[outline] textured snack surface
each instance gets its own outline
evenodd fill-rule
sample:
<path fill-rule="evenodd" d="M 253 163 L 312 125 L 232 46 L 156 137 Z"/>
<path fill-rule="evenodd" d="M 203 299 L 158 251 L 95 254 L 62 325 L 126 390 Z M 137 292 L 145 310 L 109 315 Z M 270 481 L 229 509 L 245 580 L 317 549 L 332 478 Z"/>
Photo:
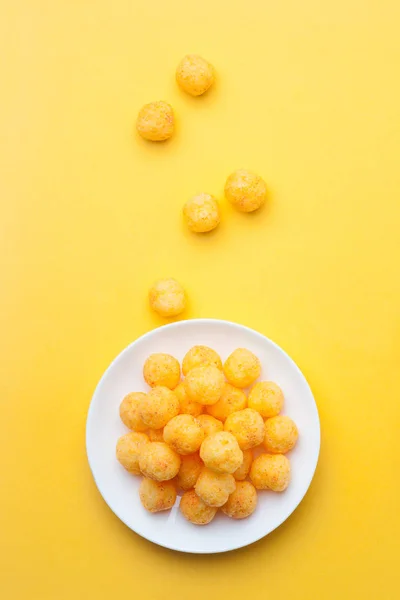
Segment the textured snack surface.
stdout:
<path fill-rule="evenodd" d="M 136 124 L 136 128 L 140 136 L 145 139 L 151 141 L 163 141 L 169 139 L 172 135 L 174 131 L 174 115 L 172 107 L 167 103 L 163 101 L 159 101 L 149 103 L 143 106 L 139 112 Z"/>
<path fill-rule="evenodd" d="M 267 194 L 267 188 L 265 183 L 261 177 L 247 170 L 241 169 L 231 174 L 228 178 L 225 185 L 225 196 L 240 212 L 252 212 L 260 208 L 265 202 Z"/>
<path fill-rule="evenodd" d="M 169 278 L 156 281 L 151 288 L 149 292 L 149 302 L 152 309 L 162 317 L 172 317 L 180 314 L 186 309 L 186 297 L 185 292 L 181 284 L 174 279 Z"/>
<path fill-rule="evenodd" d="M 214 68 L 210 63 L 201 57 L 195 54 L 188 54 L 182 59 L 177 68 L 176 75 L 176 79 L 178 84 L 184 91 L 193 96 L 199 96 L 206 92 L 214 82 Z"/>
<path fill-rule="evenodd" d="M 203 442 L 200 449 L 200 456 L 206 466 L 212 470 L 219 473 L 233 473 L 239 468 L 243 461 L 243 454 L 236 439 L 231 433 L 225 432 L 219 432 L 207 436 Z"/>

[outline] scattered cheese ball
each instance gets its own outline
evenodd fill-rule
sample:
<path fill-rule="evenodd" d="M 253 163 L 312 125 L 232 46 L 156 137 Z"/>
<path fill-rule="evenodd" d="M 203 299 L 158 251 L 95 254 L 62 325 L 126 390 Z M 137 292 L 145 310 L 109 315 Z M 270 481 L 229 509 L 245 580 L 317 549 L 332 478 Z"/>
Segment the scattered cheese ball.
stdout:
<path fill-rule="evenodd" d="M 173 391 L 166 387 L 160 386 L 156 386 L 150 390 L 145 399 L 140 405 L 140 415 L 144 423 L 149 427 L 153 429 L 162 429 L 168 422 L 171 419 L 179 413 L 179 401 Z"/>
<path fill-rule="evenodd" d="M 207 412 L 211 415 L 223 422 L 224 422 L 231 413 L 245 409 L 248 401 L 243 391 L 235 387 L 228 383 L 225 383 L 220 399 L 213 405 L 207 407 Z"/>
<path fill-rule="evenodd" d="M 226 419 L 224 427 L 225 431 L 230 433 L 235 436 L 241 449 L 244 450 L 256 447 L 261 444 L 264 438 L 264 422 L 260 414 L 254 410 L 247 407 L 246 409 L 233 413 Z"/>
<path fill-rule="evenodd" d="M 180 502 L 180 510 L 185 518 L 192 523 L 198 525 L 205 525 L 211 522 L 217 513 L 217 508 L 208 506 L 198 497 L 194 490 L 191 490 L 184 493 Z"/>
<path fill-rule="evenodd" d="M 163 141 L 168 139 L 173 135 L 174 129 L 174 115 L 172 107 L 167 103 L 163 101 L 158 101 L 149 103 L 143 106 L 138 115 L 136 125 L 137 131 L 142 138 L 152 141 Z"/>
<path fill-rule="evenodd" d="M 213 365 L 202 365 L 195 368 L 190 371 L 184 381 L 185 390 L 190 400 L 197 402 L 203 405 L 211 405 L 216 403 L 220 397 L 225 383 L 223 374 L 218 368 Z"/>
<path fill-rule="evenodd" d="M 250 478 L 255 487 L 260 490 L 267 489 L 277 492 L 284 491 L 289 485 L 291 474 L 291 470 L 290 463 L 286 456 L 279 454 L 262 454 L 253 461 L 250 472 Z"/>
<path fill-rule="evenodd" d="M 177 68 L 176 75 L 176 79 L 179 87 L 192 96 L 198 96 L 203 94 L 210 88 L 214 81 L 214 68 L 208 61 L 197 55 L 193 54 L 189 54 L 182 59 Z"/>
<path fill-rule="evenodd" d="M 236 484 L 234 477 L 230 474 L 226 473 L 217 473 L 205 467 L 201 472 L 197 480 L 195 487 L 195 492 L 208 506 L 219 507 L 226 503 L 230 494 L 235 490 Z"/>
<path fill-rule="evenodd" d="M 164 481 L 172 479 L 177 475 L 181 463 L 179 455 L 165 443 L 161 442 L 150 442 L 143 446 L 139 460 L 140 471 L 147 477 L 159 481 Z"/>
<path fill-rule="evenodd" d="M 175 504 L 177 493 L 174 485 L 172 482 L 168 481 L 159 482 L 148 478 L 144 478 L 141 483 L 139 490 L 139 494 L 141 502 L 145 509 L 153 513 L 168 510 Z"/>
<path fill-rule="evenodd" d="M 149 295 L 149 300 L 151 308 L 162 317 L 173 317 L 182 313 L 186 307 L 186 298 L 184 289 L 175 279 L 169 278 L 156 281 L 150 290 Z"/>
<path fill-rule="evenodd" d="M 238 348 L 230 354 L 225 362 L 223 367 L 226 378 L 233 386 L 240 388 L 245 388 L 252 384 L 259 376 L 261 372 L 261 365 L 259 359 L 249 350 L 242 348 Z"/>
<path fill-rule="evenodd" d="M 292 449 L 296 444 L 298 437 L 298 433 L 297 426 L 291 418 L 287 416 L 278 416 L 265 420 L 265 428 L 264 447 L 269 452 L 279 454 L 284 454 Z"/>
<path fill-rule="evenodd" d="M 249 473 L 253 459 L 253 455 L 251 449 L 246 449 L 248 450 L 243 450 L 243 459 L 242 463 L 238 469 L 232 474 L 237 481 L 241 481 L 245 480 Z"/>
<path fill-rule="evenodd" d="M 192 454 L 199 449 L 204 439 L 204 432 L 200 424 L 194 416 L 186 414 L 180 414 L 171 419 L 166 425 L 164 429 L 164 441 L 178 453 L 184 455 Z"/>
<path fill-rule="evenodd" d="M 190 455 L 181 456 L 181 465 L 178 473 L 176 479 L 177 484 L 182 490 L 186 491 L 192 489 L 195 485 L 197 480 L 204 465 L 200 458 L 199 453 L 195 453 Z"/>
<path fill-rule="evenodd" d="M 222 511 L 228 516 L 235 519 L 242 519 L 248 517 L 255 511 L 257 504 L 257 493 L 255 488 L 249 481 L 240 481 L 236 483 L 236 488 L 229 497 L 227 501 L 222 507 Z"/>
<path fill-rule="evenodd" d="M 205 436 L 206 437 L 210 435 L 218 432 L 223 431 L 223 426 L 222 422 L 221 422 L 210 415 L 206 414 L 202 414 L 197 417 L 197 419 L 200 423 L 200 424 L 203 429 Z"/>
<path fill-rule="evenodd" d="M 143 369 L 143 375 L 146 382 L 150 387 L 159 386 L 165 386 L 172 390 L 177 386 L 180 380 L 180 366 L 178 360 L 171 355 L 163 353 L 157 353 L 149 356 L 145 362 Z"/>
<path fill-rule="evenodd" d="M 218 473 L 232 473 L 236 471 L 243 462 L 243 454 L 235 437 L 229 432 L 222 431 L 207 436 L 203 442 L 200 449 L 200 456 L 206 467 Z"/>
<path fill-rule="evenodd" d="M 225 185 L 225 196 L 240 212 L 251 212 L 260 208 L 265 202 L 267 194 L 267 187 L 263 179 L 258 175 L 244 169 L 240 169 L 232 173 L 228 178 Z"/>
<path fill-rule="evenodd" d="M 148 437 L 151 442 L 163 442 L 164 440 L 163 433 L 163 429 L 149 429 L 147 432 Z"/>
<path fill-rule="evenodd" d="M 124 435 L 118 439 L 116 449 L 116 455 L 117 459 L 126 470 L 133 474 L 140 475 L 140 470 L 139 463 L 144 447 L 149 445 L 149 439 L 146 434 L 137 432 L 131 432 Z"/>
<path fill-rule="evenodd" d="M 213 365 L 222 371 L 222 361 L 217 352 L 210 348 L 206 346 L 202 345 L 196 345 L 191 348 L 186 354 L 183 359 L 182 364 L 182 371 L 185 376 L 193 369 L 202 365 Z"/>
<path fill-rule="evenodd" d="M 282 390 L 276 383 L 269 381 L 263 381 L 255 384 L 250 393 L 248 399 L 248 406 L 260 413 L 263 418 L 269 418 L 278 415 L 283 406 L 284 398 Z"/>
<path fill-rule="evenodd" d="M 191 401 L 188 397 L 186 393 L 184 385 L 182 381 L 174 390 L 174 392 L 178 399 L 180 406 L 180 414 L 189 414 L 195 417 L 197 417 L 203 413 L 204 408 L 202 404 L 195 402 Z"/>
<path fill-rule="evenodd" d="M 146 394 L 142 392 L 133 392 L 126 395 L 121 402 L 119 411 L 122 422 L 130 429 L 137 432 L 145 432 L 147 428 L 141 418 L 139 408 L 142 401 L 146 398 Z"/>
<path fill-rule="evenodd" d="M 201 193 L 194 196 L 185 203 L 183 210 L 185 220 L 188 227 L 192 232 L 199 233 L 206 233 L 216 228 L 220 221 L 220 214 L 218 202 L 216 200 L 212 195 L 205 193 Z"/>

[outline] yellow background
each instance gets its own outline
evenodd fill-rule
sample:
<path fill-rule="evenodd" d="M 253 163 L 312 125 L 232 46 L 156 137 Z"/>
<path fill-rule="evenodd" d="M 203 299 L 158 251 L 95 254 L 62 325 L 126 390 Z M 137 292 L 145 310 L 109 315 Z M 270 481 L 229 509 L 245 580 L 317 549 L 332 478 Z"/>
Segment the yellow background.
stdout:
<path fill-rule="evenodd" d="M 399 484 L 398 461 L 400 327 L 399 323 L 400 135 L 400 8 L 397 0 L 269 1 L 204 0 L 200 2 L 125 0 L 2 0 L 0 24 L 0 155 L 1 233 L 0 358 L 1 380 L 0 595 L 4 600 L 25 599 L 193 598 L 292 597 L 301 600 L 351 598 L 390 600 L 398 597 Z M 146 293 L 153 279 L 172 275 L 184 284 L 191 299 L 186 318 L 213 317 L 236 321 L 257 329 L 279 343 L 301 366 L 315 394 L 321 416 L 322 446 L 316 477 L 301 507 L 281 528 L 251 547 L 223 556 L 184 556 L 152 545 L 126 528 L 104 504 L 91 477 L 85 456 L 85 420 L 93 389 L 108 364 L 129 342 L 162 322 L 147 309 Z M 268 206 L 258 214 L 242 215 L 224 204 L 222 191 L 227 174 L 239 167 L 251 168 L 265 177 L 271 191 Z M 177 114 L 177 135 L 167 144 L 147 144 L 132 135 L 136 113 L 143 103 L 160 98 L 172 102 Z M 175 65 L 186 52 L 198 52 L 215 63 L 219 81 L 207 96 L 195 99 L 180 93 L 174 82 Z M 180 207 L 189 196 L 203 190 L 220 197 L 224 222 L 209 236 L 196 237 L 183 230 Z"/>

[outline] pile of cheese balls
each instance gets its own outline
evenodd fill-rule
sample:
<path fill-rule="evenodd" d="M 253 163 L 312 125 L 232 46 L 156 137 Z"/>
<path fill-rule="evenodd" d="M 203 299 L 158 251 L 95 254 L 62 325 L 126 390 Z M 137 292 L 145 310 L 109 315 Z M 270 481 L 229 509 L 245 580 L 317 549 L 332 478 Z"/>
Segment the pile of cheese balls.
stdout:
<path fill-rule="evenodd" d="M 180 502 L 180 510 L 187 520 L 198 525 L 205 525 L 212 521 L 219 508 L 228 516 L 235 519 L 247 518 L 255 511 L 257 503 L 257 490 L 284 491 L 290 483 L 291 468 L 286 453 L 295 446 L 298 436 L 297 427 L 291 418 L 279 414 L 283 406 L 284 396 L 279 386 L 271 381 L 256 382 L 261 372 L 260 360 L 250 351 L 241 347 L 232 352 L 224 364 L 214 350 L 206 346 L 195 346 L 186 353 L 182 363 L 183 381 L 179 361 L 169 354 L 160 353 L 149 356 L 143 367 L 144 379 L 150 387 L 149 392 L 133 392 L 124 397 L 120 406 L 120 418 L 131 431 L 118 439 L 116 450 L 117 459 L 126 470 L 135 475 L 143 475 L 139 491 L 141 504 L 152 513 L 170 509 L 175 503 L 178 489 L 183 492 Z M 247 397 L 246 388 L 251 388 Z"/>
<path fill-rule="evenodd" d="M 225 185 L 225 196 L 230 203 L 241 212 L 252 212 L 260 208 L 265 202 L 267 195 L 267 187 L 265 182 L 259 175 L 244 169 L 240 169 L 233 172 L 227 179 Z M 162 100 L 145 104 L 139 112 L 136 123 L 136 130 L 141 137 L 147 140 L 159 142 L 167 140 L 173 135 L 175 126 L 174 112 L 170 104 Z M 215 78 L 215 69 L 206 59 L 194 54 L 185 56 L 179 64 L 176 71 L 176 81 L 180 88 L 185 92 L 193 96 L 199 96 L 203 94 L 213 85 Z M 186 224 L 190 231 L 197 233 L 203 233 L 210 232 L 220 224 L 220 211 L 218 202 L 213 195 L 204 192 L 195 195 L 184 204 L 183 213 Z M 181 285 L 173 279 L 164 279 L 155 283 L 150 292 L 150 305 L 161 317 L 173 317 L 183 312 L 186 306 L 185 293 Z"/>

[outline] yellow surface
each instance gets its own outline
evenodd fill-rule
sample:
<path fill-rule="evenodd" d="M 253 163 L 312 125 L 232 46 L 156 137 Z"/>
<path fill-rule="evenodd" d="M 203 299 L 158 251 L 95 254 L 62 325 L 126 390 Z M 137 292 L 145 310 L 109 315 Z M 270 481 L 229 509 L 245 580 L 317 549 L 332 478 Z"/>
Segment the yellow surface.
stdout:
<path fill-rule="evenodd" d="M 400 5 L 396 0 L 270 1 L 205 0 L 201 2 L 122 0 L 3 0 L 0 9 L 0 129 L 1 381 L 0 596 L 6 600 L 52 600 L 130 598 L 162 600 L 169 582 L 175 598 L 247 598 L 262 591 L 264 598 L 392 600 L 398 596 L 399 485 L 398 466 L 400 328 L 399 324 L 400 136 Z M 109 363 L 132 339 L 164 322 L 147 307 L 147 292 L 154 279 L 169 276 L 181 281 L 191 298 L 186 317 L 220 317 L 253 326 L 281 344 L 301 366 L 315 392 L 322 423 L 322 454 L 312 487 L 300 508 L 282 527 L 250 548 L 217 557 L 183 556 L 152 545 L 125 528 L 104 504 L 91 477 L 84 452 L 85 419 L 93 388 Z M 208 236 L 193 236 L 182 223 L 181 206 L 194 194 L 205 190 L 220 199 L 227 175 L 241 166 L 263 175 L 270 189 L 270 201 L 259 214 L 243 215 L 222 201 L 222 225 Z M 152 145 L 132 136 L 137 112 L 144 103 L 161 98 L 171 102 L 177 114 L 177 135 L 166 144 Z M 198 99 L 184 95 L 175 84 L 175 67 L 183 55 L 195 51 L 214 63 L 219 77 L 209 94 Z"/>

